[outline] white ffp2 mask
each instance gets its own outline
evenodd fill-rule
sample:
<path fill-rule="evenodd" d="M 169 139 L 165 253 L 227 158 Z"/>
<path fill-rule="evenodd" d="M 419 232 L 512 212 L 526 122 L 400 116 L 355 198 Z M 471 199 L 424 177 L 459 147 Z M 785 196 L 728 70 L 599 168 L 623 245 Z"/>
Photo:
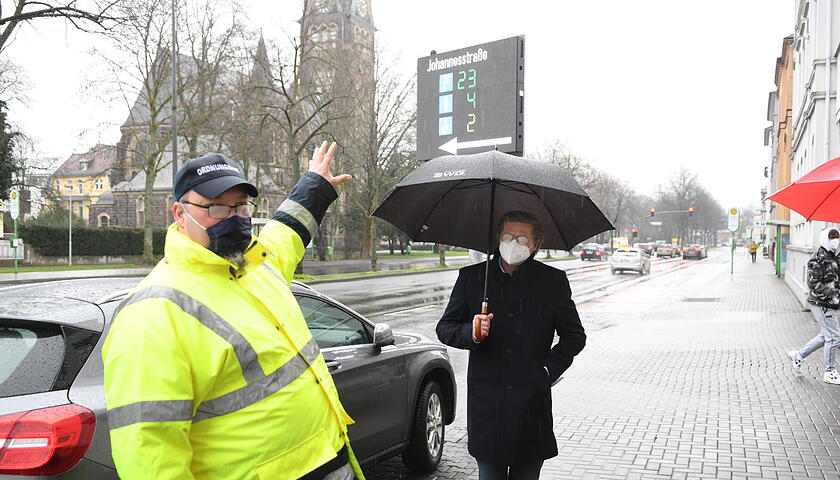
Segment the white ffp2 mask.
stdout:
<path fill-rule="evenodd" d="M 502 259 L 511 266 L 517 266 L 523 263 L 531 255 L 531 251 L 527 246 L 521 245 L 514 240 L 507 242 L 501 242 L 499 248 Z"/>

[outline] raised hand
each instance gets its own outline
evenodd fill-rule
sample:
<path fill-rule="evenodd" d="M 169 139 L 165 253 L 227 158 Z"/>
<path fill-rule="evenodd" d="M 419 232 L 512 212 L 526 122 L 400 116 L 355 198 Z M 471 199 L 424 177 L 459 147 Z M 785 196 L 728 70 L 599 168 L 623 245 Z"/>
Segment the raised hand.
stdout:
<path fill-rule="evenodd" d="M 342 174 L 334 177 L 330 170 L 332 161 L 334 157 L 337 145 L 334 141 L 327 150 L 328 141 L 324 141 L 319 148 L 315 150 L 311 161 L 309 165 L 309 171 L 313 172 L 318 174 L 328 181 L 334 187 L 346 182 L 352 180 L 352 176 L 348 174 Z"/>

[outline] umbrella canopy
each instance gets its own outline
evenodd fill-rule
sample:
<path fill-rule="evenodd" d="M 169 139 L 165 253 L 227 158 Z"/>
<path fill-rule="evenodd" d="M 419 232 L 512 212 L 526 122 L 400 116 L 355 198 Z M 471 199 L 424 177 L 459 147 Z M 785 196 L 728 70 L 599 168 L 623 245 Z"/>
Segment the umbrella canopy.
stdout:
<path fill-rule="evenodd" d="M 454 155 L 439 157 L 423 164 L 404 178 L 373 214 L 393 224 L 404 232 L 414 241 L 434 242 L 463 247 L 485 252 L 494 250 L 496 241 L 495 229 L 502 214 L 514 210 L 526 211 L 536 216 L 543 228 L 544 236 L 541 248 L 569 250 L 580 242 L 606 230 L 613 229 L 612 225 L 576 181 L 560 167 L 551 163 L 535 161 L 494 151 L 469 155 Z"/>
<path fill-rule="evenodd" d="M 771 195 L 768 199 L 790 208 L 806 218 L 806 220 L 815 220 L 833 222 L 840 222 L 840 157 L 824 163 L 806 174 L 788 186 Z"/>

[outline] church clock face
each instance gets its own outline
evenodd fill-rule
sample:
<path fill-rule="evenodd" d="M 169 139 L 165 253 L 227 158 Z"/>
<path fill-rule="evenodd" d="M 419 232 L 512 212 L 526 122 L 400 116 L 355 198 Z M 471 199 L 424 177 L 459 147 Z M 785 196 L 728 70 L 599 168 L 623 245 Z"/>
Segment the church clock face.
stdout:
<path fill-rule="evenodd" d="M 315 7 L 318 13 L 326 13 L 330 11 L 330 4 L 332 0 L 316 0 L 316 3 Z"/>
<path fill-rule="evenodd" d="M 367 17 L 369 11 L 368 0 L 358 0 L 357 3 L 357 12 L 359 16 L 363 17 Z"/>

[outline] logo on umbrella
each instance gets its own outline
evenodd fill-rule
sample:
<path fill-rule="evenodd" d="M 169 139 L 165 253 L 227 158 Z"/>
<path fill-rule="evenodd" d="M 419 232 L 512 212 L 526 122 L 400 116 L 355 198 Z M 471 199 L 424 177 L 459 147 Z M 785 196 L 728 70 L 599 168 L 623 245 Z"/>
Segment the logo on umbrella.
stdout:
<path fill-rule="evenodd" d="M 465 174 L 465 170 L 456 170 L 454 171 L 436 172 L 433 174 L 433 178 L 449 177 L 458 176 L 464 176 Z"/>

